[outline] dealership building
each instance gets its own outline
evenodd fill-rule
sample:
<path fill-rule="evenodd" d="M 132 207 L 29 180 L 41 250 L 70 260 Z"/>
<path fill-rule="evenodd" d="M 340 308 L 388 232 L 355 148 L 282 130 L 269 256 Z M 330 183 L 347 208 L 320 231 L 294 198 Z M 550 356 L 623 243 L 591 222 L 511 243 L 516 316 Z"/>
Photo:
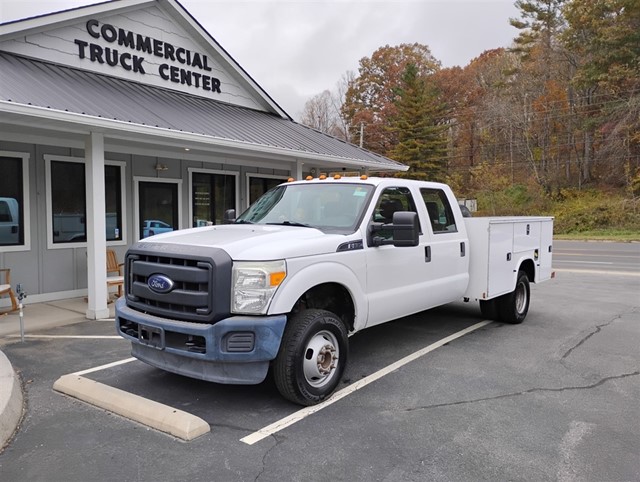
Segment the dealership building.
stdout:
<path fill-rule="evenodd" d="M 118 0 L 0 24 L 0 268 L 10 268 L 12 285 L 21 284 L 31 303 L 86 296 L 88 318 L 107 317 L 106 252 L 112 248 L 121 261 L 128 246 L 149 235 L 164 231 L 222 223 L 225 210 L 243 211 L 262 193 L 286 179 L 344 172 L 405 171 L 406 166 L 295 122 L 176 0 Z M 8 306 L 9 299 L 0 299 L 0 310 Z"/>

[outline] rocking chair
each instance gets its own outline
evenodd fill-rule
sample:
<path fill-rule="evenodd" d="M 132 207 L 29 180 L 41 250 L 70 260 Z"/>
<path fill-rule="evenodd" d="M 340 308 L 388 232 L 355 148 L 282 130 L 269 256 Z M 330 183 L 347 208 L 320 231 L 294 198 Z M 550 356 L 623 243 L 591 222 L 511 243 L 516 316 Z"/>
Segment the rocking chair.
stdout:
<path fill-rule="evenodd" d="M 0 315 L 2 315 L 18 310 L 18 305 L 16 295 L 11 285 L 10 276 L 10 268 L 2 268 L 0 271 L 0 297 L 2 296 L 9 295 L 11 302 L 11 309 L 2 311 L 0 311 Z"/>

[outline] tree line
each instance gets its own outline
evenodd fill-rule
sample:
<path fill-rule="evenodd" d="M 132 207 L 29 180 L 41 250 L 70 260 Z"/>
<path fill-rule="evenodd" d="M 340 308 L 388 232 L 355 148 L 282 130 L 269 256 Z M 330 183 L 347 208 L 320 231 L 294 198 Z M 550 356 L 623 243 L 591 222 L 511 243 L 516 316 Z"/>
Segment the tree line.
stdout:
<path fill-rule="evenodd" d="M 511 47 L 486 51 L 463 67 L 443 68 L 427 46 L 416 43 L 379 47 L 371 56 L 360 59 L 358 73 L 346 72 L 334 89 L 323 92 L 306 102 L 301 121 L 305 124 L 411 166 L 402 176 L 450 182 L 464 191 L 492 177 L 499 177 L 512 185 L 533 182 L 546 193 L 555 194 L 567 189 L 624 187 L 640 195 L 640 0 L 516 0 L 519 16 L 509 21 L 519 32 Z"/>

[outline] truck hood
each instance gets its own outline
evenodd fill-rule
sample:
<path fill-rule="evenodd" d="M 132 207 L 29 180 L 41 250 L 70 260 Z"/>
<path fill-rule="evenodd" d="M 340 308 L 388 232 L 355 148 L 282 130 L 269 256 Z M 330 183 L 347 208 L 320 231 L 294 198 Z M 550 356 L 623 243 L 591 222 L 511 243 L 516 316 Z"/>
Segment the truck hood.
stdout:
<path fill-rule="evenodd" d="M 138 243 L 138 247 L 142 247 L 147 243 L 177 244 L 184 245 L 214 247 L 220 248 L 226 251 L 233 260 L 264 260 L 308 256 L 336 252 L 338 246 L 354 237 L 340 234 L 327 234 L 315 228 L 273 225 L 253 225 L 235 224 L 187 229 L 161 234 L 144 239 Z"/>

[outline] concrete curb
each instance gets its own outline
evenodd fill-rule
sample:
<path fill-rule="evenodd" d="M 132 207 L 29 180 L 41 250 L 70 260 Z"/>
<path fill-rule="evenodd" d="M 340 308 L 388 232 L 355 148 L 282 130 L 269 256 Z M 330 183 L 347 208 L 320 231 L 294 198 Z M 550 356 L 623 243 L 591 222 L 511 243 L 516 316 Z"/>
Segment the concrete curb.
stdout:
<path fill-rule="evenodd" d="M 11 438 L 19 425 L 23 412 L 23 394 L 20 380 L 5 354 L 0 350 L 0 451 Z"/>
<path fill-rule="evenodd" d="M 75 374 L 69 374 L 61 377 L 54 383 L 53 389 L 83 401 L 155 429 L 172 435 L 183 440 L 188 441 L 209 432 L 210 428 L 209 424 L 200 418 L 188 413 L 116 388 L 108 386 L 103 384 Z"/>

